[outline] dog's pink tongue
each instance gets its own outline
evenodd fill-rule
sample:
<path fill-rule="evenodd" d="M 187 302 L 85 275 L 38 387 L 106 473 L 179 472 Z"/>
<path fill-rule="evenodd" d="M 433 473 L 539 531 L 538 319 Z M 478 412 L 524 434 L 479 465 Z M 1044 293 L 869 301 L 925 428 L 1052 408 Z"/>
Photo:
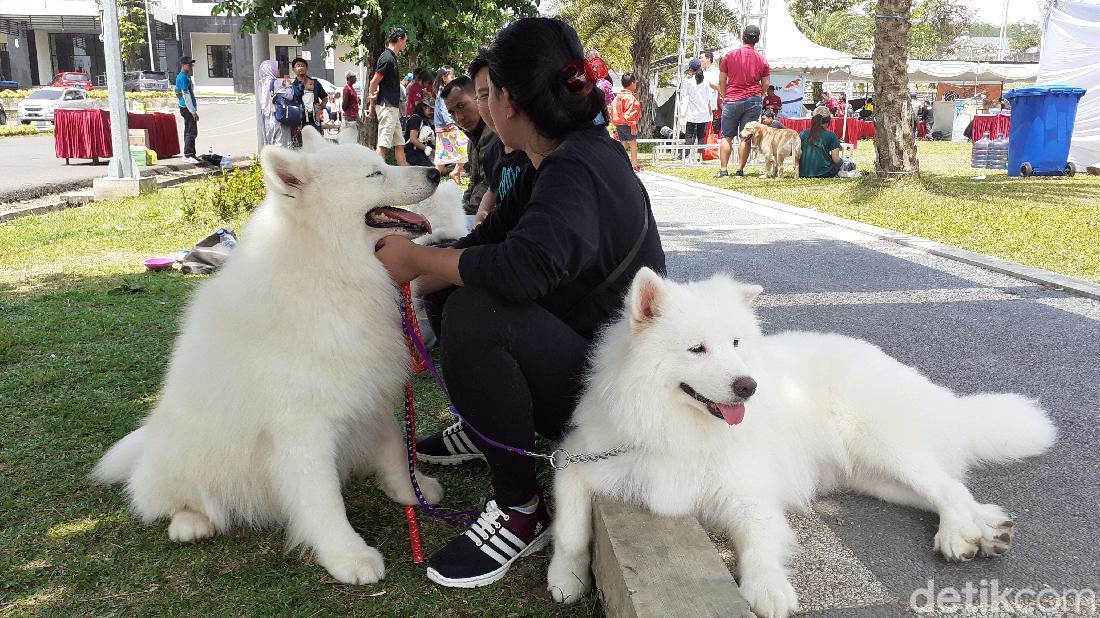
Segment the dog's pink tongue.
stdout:
<path fill-rule="evenodd" d="M 715 403 L 725 421 L 730 425 L 737 425 L 743 421 L 745 414 L 745 406 L 741 403 L 733 405 Z"/>

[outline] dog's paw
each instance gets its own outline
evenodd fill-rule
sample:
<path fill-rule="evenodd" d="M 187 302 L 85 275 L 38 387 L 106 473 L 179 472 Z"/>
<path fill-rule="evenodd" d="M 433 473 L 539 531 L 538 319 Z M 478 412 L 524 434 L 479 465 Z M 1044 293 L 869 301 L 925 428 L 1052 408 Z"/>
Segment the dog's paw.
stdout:
<path fill-rule="evenodd" d="M 569 560 L 555 556 L 551 561 L 548 571 L 547 580 L 547 589 L 555 602 L 570 604 L 580 600 L 591 588 L 591 576 L 589 566 L 586 561 Z"/>
<path fill-rule="evenodd" d="M 968 562 L 979 555 L 986 557 L 994 557 L 1004 554 L 1010 547 L 1014 525 L 1010 517 L 996 504 L 976 505 L 970 520 L 942 521 L 935 537 L 934 548 L 942 553 L 947 560 L 957 562 Z"/>
<path fill-rule="evenodd" d="M 385 569 L 383 557 L 375 548 L 363 544 L 358 548 L 322 555 L 318 554 L 317 561 L 323 567 L 337 580 L 343 583 L 357 585 L 371 584 L 377 582 L 385 576 Z"/>
<path fill-rule="evenodd" d="M 982 537 L 980 543 L 980 555 L 987 557 L 995 557 L 1004 554 L 1010 547 L 1014 530 L 1014 524 L 1011 518 L 1001 507 L 991 504 L 980 505 L 979 522 L 982 528 Z"/>
<path fill-rule="evenodd" d="M 416 474 L 417 481 L 424 496 L 428 503 L 435 504 L 441 501 L 444 495 L 444 491 L 442 485 L 433 477 L 428 476 L 418 471 Z"/>
<path fill-rule="evenodd" d="M 169 537 L 173 542 L 182 543 L 188 543 L 201 540 L 213 536 L 215 532 L 214 526 L 209 519 L 202 513 L 187 509 L 178 511 L 174 514 L 168 528 Z"/>
<path fill-rule="evenodd" d="M 742 595 L 748 603 L 753 612 L 761 618 L 786 618 L 798 610 L 798 601 L 796 592 L 784 574 L 780 572 L 772 573 L 756 573 L 743 576 L 739 587 Z"/>

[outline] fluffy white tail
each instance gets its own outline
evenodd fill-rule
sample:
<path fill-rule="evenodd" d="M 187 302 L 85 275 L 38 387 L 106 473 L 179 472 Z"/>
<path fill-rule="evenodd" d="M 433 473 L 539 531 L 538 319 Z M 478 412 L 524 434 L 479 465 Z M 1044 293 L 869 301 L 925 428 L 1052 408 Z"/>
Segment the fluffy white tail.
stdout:
<path fill-rule="evenodd" d="M 130 433 L 113 445 L 97 464 L 91 474 L 91 478 L 98 483 L 107 484 L 116 484 L 128 480 L 145 445 L 145 428 L 141 427 Z"/>
<path fill-rule="evenodd" d="M 1015 394 L 998 394 L 988 393 L 959 398 L 962 408 L 959 418 L 969 446 L 969 455 L 972 461 L 994 462 L 1018 459 L 1039 455 L 1048 449 L 1055 441 L 1057 433 L 1055 427 L 1037 401 Z"/>

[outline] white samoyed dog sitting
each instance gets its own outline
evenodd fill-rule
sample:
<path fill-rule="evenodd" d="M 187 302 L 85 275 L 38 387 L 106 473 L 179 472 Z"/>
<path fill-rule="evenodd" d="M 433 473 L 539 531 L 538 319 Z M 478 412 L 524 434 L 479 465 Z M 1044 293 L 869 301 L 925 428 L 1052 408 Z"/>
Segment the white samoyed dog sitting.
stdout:
<path fill-rule="evenodd" d="M 558 601 L 575 601 L 590 588 L 591 500 L 596 494 L 642 505 L 661 515 L 691 514 L 729 536 L 737 552 L 740 590 L 759 617 L 784 617 L 796 611 L 799 604 L 785 568 L 797 545 L 784 511 L 806 508 L 815 496 L 834 490 L 850 490 L 938 513 L 940 520 L 933 547 L 951 562 L 1003 554 L 1009 547 L 1014 523 L 1000 506 L 978 503 L 964 484 L 966 471 L 977 463 L 1009 461 L 1042 453 L 1054 442 L 1056 430 L 1036 402 L 1014 394 L 983 394 L 961 397 L 892 358 L 872 344 L 836 334 L 790 332 L 763 337 L 750 303 L 762 290 L 724 277 L 679 285 L 642 268 L 633 281 L 622 318 L 605 330 L 593 356 L 588 386 L 573 418 L 576 426 L 561 446 L 571 453 L 593 453 L 626 444 L 628 453 L 594 463 L 572 464 L 555 477 L 554 551 L 548 574 L 548 589 Z"/>
<path fill-rule="evenodd" d="M 288 546 L 308 550 L 338 581 L 354 584 L 374 583 L 385 575 L 382 556 L 356 533 L 347 518 L 340 486 L 351 474 L 374 472 L 386 495 L 402 504 L 416 504 L 408 473 L 403 436 L 394 416 L 411 369 L 400 324 L 398 291 L 374 253 L 376 242 L 389 233 L 415 234 L 429 231 L 422 217 L 390 205 L 415 203 L 432 194 L 440 176 L 433 168 L 391 167 L 366 147 L 326 143 L 315 131 L 305 130 L 301 152 L 268 146 L 260 154 L 268 196 L 248 221 L 243 238 L 219 274 L 200 285 L 185 315 L 157 405 L 139 428 L 115 444 L 96 466 L 92 478 L 105 483 L 124 482 L 135 512 L 146 522 L 168 517 L 171 540 L 190 543 L 239 526 L 285 526 Z M 429 502 L 443 497 L 439 483 L 418 473 L 418 480 Z"/>
<path fill-rule="evenodd" d="M 440 183 L 434 194 L 425 200 L 409 207 L 413 211 L 425 217 L 430 222 L 431 232 L 417 238 L 413 241 L 424 246 L 444 241 L 455 240 L 465 237 L 468 233 L 465 213 L 462 207 L 462 191 L 457 183 L 450 181 L 445 181 Z"/>

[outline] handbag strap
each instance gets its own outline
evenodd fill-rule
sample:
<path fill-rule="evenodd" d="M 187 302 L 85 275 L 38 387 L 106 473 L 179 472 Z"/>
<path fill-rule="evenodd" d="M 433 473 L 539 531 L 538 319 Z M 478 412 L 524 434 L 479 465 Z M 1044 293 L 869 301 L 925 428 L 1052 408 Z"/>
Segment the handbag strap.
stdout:
<path fill-rule="evenodd" d="M 643 214 L 643 225 L 640 233 L 630 250 L 623 259 L 603 281 L 567 310 L 564 315 L 569 316 L 580 307 L 586 304 L 595 298 L 621 277 L 633 262 L 640 250 L 648 234 L 651 205 L 649 195 L 639 177 L 635 176 L 643 196 L 645 207 Z"/>

